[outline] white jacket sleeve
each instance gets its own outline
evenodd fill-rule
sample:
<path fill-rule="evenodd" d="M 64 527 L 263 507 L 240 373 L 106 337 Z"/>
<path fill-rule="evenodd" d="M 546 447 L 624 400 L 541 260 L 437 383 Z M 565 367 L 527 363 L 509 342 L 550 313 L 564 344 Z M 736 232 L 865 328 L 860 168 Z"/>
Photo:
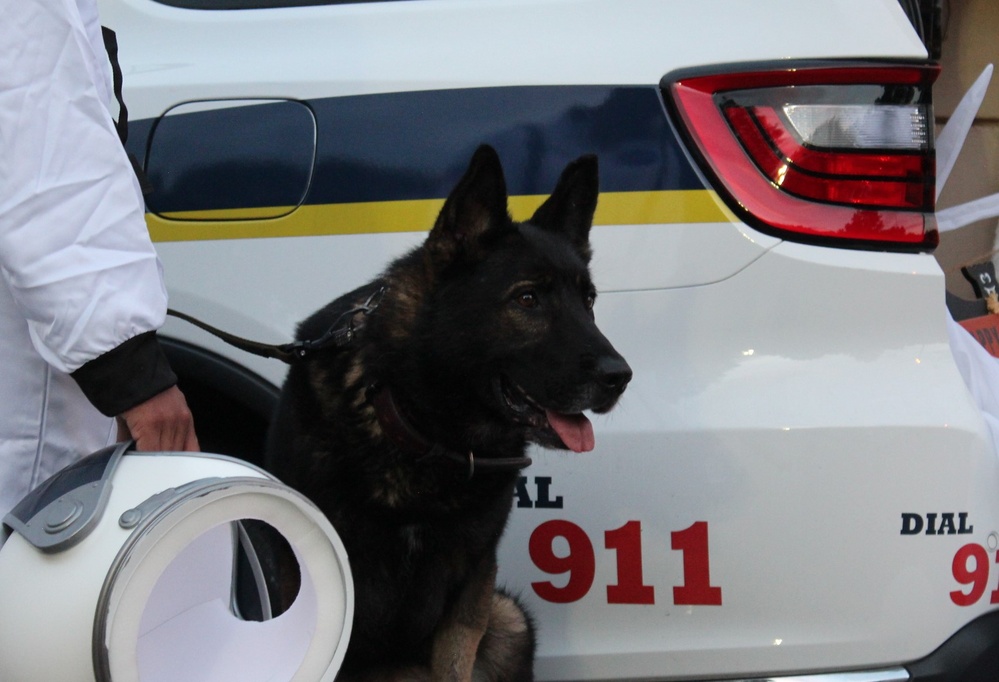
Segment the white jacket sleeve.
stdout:
<path fill-rule="evenodd" d="M 5 3 L 0 28 L 0 271 L 29 327 L 32 342 L 40 355 L 54 367 L 69 374 L 130 340 L 155 330 L 165 321 L 166 293 L 160 266 L 145 225 L 142 196 L 128 160 L 115 131 L 109 108 L 109 69 L 92 0 L 19 0 Z"/>

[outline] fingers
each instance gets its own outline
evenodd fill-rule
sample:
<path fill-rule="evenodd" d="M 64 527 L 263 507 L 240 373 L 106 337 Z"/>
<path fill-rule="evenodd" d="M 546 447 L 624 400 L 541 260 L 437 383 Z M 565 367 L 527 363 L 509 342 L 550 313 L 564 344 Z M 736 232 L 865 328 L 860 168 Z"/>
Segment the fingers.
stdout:
<path fill-rule="evenodd" d="M 131 438 L 135 440 L 137 449 L 141 451 L 196 451 L 200 449 L 195 430 L 192 415 L 182 392 L 175 386 L 124 412 L 119 418 L 119 437 Z"/>

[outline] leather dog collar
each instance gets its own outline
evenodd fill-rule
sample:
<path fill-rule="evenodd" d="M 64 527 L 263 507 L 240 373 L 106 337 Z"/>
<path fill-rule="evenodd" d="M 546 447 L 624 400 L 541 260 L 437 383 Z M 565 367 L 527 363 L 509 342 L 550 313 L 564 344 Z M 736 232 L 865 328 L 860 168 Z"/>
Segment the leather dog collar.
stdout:
<path fill-rule="evenodd" d="M 459 453 L 434 444 L 417 431 L 399 408 L 392 392 L 387 386 L 372 386 L 368 392 L 369 403 L 374 407 L 376 417 L 385 435 L 401 450 L 418 458 L 434 455 L 438 455 L 459 464 L 468 465 L 468 480 L 478 473 L 483 474 L 521 470 L 533 463 L 530 457 L 486 458 L 476 459 L 473 452 Z"/>

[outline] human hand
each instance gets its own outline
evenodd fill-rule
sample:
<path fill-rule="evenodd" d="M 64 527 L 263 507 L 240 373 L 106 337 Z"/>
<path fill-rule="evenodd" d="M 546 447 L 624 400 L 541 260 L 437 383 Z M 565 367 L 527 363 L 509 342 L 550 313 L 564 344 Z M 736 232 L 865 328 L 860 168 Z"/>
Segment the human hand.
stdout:
<path fill-rule="evenodd" d="M 200 447 L 196 435 L 192 415 L 183 394 L 176 385 L 119 415 L 117 419 L 118 423 L 119 440 L 135 439 L 137 451 L 198 451 Z"/>

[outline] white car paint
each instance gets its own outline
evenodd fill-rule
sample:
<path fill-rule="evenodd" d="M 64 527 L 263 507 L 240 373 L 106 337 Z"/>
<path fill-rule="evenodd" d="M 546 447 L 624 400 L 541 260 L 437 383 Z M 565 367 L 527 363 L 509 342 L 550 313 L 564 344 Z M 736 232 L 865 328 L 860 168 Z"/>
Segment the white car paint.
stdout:
<path fill-rule="evenodd" d="M 635 369 L 635 378 L 617 411 L 596 420 L 597 450 L 583 456 L 537 451 L 502 546 L 500 580 L 524 597 L 539 623 L 538 679 L 709 679 L 892 668 L 927 655 L 973 618 L 991 610 L 996 568 L 989 566 L 989 592 L 970 606 L 957 606 L 950 593 L 969 589 L 956 580 L 951 562 L 964 545 L 975 542 L 993 554 L 999 541 L 999 471 L 991 442 L 951 356 L 945 320 L 943 276 L 931 255 L 866 252 L 787 243 L 746 226 L 720 204 L 718 222 L 598 226 L 593 231 L 598 322 Z M 184 101 L 228 98 L 303 98 L 516 85 L 655 84 L 672 69 L 735 62 L 823 58 L 924 58 L 925 52 L 895 0 L 642 1 L 552 0 L 431 0 L 265 10 L 193 11 L 160 5 L 152 0 L 100 0 L 104 22 L 119 30 L 127 97 L 133 118 L 151 118 Z M 289 340 L 297 322 L 338 294 L 372 278 L 387 261 L 420 241 L 421 232 L 159 243 L 174 306 L 239 335 L 275 343 Z M 593 582 L 579 599 L 563 605 L 544 600 L 533 585 L 549 581 L 557 591 L 569 576 L 544 573 L 529 554 L 530 536 L 550 521 L 566 521 L 581 529 L 592 548 Z M 676 605 L 673 588 L 683 585 L 685 551 L 673 548 L 675 534 L 704 522 L 710 587 L 720 589 L 721 605 Z M 611 604 L 606 589 L 620 579 L 621 549 L 607 548 L 607 534 L 633 521 L 640 523 L 638 565 L 650 604 Z M 280 363 L 248 356 L 173 320 L 163 333 L 219 353 L 279 385 L 285 372 Z M 954 533 L 935 536 L 901 533 L 904 514 L 953 514 Z M 567 556 L 569 543 L 558 537 L 548 546 L 555 557 Z"/>

